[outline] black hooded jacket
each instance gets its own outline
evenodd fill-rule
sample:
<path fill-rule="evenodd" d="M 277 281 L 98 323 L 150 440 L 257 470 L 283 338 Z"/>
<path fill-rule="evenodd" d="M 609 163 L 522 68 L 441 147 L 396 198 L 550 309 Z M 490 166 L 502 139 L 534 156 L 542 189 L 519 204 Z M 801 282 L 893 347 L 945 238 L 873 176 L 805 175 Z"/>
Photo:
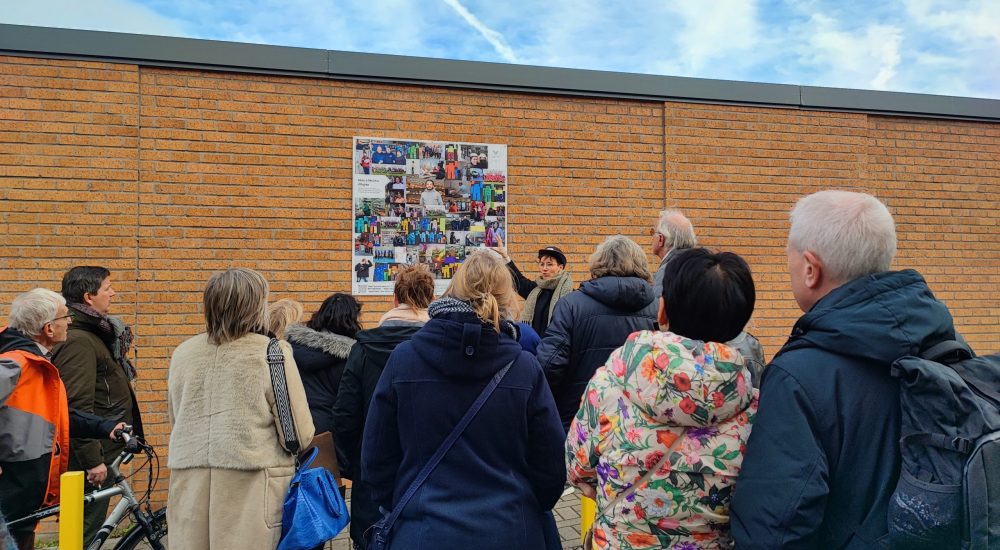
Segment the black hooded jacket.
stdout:
<path fill-rule="evenodd" d="M 912 270 L 863 276 L 830 292 L 796 322 L 791 336 L 763 373 L 759 411 L 755 419 L 732 503 L 732 534 L 738 548 L 879 548 L 887 535 L 887 508 L 900 471 L 900 409 L 898 383 L 890 374 L 891 363 L 902 356 L 914 354 L 944 340 L 956 338 L 952 318 L 945 305 L 937 301 L 921 276 Z"/>
<path fill-rule="evenodd" d="M 351 537 L 353 541 L 362 541 L 364 532 L 381 517 L 378 507 L 370 497 L 370 487 L 360 476 L 360 460 L 365 421 L 376 385 L 389 357 L 399 344 L 408 340 L 422 327 L 422 323 L 389 322 L 373 329 L 360 331 L 357 335 L 357 341 L 347 359 L 335 404 L 332 410 L 335 432 L 335 440 L 339 455 L 343 457 L 340 464 L 342 476 L 352 480 Z"/>
<path fill-rule="evenodd" d="M 316 331 L 304 325 L 293 325 L 286 330 L 285 338 L 292 347 L 294 359 L 301 376 L 316 433 L 334 432 L 334 419 L 333 410 L 346 360 L 355 341 L 353 338 L 325 331 Z"/>
<path fill-rule="evenodd" d="M 579 289 L 563 297 L 557 304 L 547 331 L 537 350 L 537 357 L 552 390 L 564 429 L 568 431 L 570 423 L 579 409 L 581 397 L 594 372 L 605 363 L 612 352 L 623 344 L 631 333 L 641 330 L 653 330 L 657 328 L 656 316 L 658 308 L 655 291 L 650 283 L 637 277 L 605 276 L 582 283 Z"/>

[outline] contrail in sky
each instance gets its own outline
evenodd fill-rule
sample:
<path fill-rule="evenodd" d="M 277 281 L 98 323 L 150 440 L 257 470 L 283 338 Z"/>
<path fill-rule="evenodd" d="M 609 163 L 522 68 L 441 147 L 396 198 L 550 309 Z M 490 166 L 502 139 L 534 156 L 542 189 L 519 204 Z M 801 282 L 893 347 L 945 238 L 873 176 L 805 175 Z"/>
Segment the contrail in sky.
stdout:
<path fill-rule="evenodd" d="M 480 33 L 494 48 L 501 57 L 506 61 L 512 63 L 517 63 L 518 59 L 514 52 L 503 37 L 503 35 L 489 28 L 459 2 L 459 0 L 444 0 L 444 2 L 458 13 L 463 19 Z"/>

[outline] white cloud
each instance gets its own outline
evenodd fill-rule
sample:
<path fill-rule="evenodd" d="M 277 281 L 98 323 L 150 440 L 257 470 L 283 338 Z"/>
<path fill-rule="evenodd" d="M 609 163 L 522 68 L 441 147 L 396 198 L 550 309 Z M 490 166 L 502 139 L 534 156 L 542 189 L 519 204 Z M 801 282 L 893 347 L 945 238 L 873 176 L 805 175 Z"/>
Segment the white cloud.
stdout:
<path fill-rule="evenodd" d="M 799 54 L 802 64 L 814 69 L 818 75 L 814 85 L 874 89 L 889 89 L 901 60 L 900 48 L 903 38 L 903 29 L 896 26 L 877 24 L 870 24 L 853 31 L 843 29 L 839 20 L 817 12 L 800 31 L 808 37 Z"/>
<path fill-rule="evenodd" d="M 184 21 L 164 16 L 151 9 L 130 0 L 100 0 L 83 2 L 76 0 L 18 1 L 5 2 L 0 17 L 0 22 L 11 24 L 146 34 L 173 36 L 187 36 L 188 26 Z"/>
<path fill-rule="evenodd" d="M 466 8 L 457 0 L 444 0 L 444 3 L 454 10 L 471 26 L 479 32 L 504 60 L 514 64 L 518 62 L 517 56 L 501 34 L 489 28 Z"/>

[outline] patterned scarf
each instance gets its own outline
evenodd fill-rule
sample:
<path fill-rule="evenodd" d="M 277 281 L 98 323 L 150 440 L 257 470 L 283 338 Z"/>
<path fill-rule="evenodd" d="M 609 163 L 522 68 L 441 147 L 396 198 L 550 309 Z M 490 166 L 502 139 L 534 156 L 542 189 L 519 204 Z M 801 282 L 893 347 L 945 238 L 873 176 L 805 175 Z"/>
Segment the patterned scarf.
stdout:
<path fill-rule="evenodd" d="M 529 324 L 533 321 L 537 299 L 542 290 L 553 290 L 553 295 L 548 308 L 549 321 L 551 321 L 554 309 L 559 299 L 573 291 L 573 280 L 569 272 L 564 269 L 558 276 L 548 279 L 538 279 L 536 282 L 536 287 L 531 291 L 526 299 L 522 313 L 521 320 Z"/>
<path fill-rule="evenodd" d="M 99 335 L 106 344 L 108 344 L 114 358 L 125 371 L 130 381 L 135 380 L 137 373 L 135 368 L 128 358 L 128 353 L 132 345 L 134 337 L 130 328 L 118 317 L 101 314 L 90 306 L 83 303 L 73 303 L 66 306 L 82 316 L 98 329 Z"/>
<path fill-rule="evenodd" d="M 434 318 L 449 314 L 464 313 L 478 315 L 470 303 L 450 297 L 441 297 L 430 304 L 428 308 L 428 314 L 430 318 Z M 519 340 L 519 331 L 517 325 L 503 318 L 500 324 L 502 331 L 516 340 Z"/>

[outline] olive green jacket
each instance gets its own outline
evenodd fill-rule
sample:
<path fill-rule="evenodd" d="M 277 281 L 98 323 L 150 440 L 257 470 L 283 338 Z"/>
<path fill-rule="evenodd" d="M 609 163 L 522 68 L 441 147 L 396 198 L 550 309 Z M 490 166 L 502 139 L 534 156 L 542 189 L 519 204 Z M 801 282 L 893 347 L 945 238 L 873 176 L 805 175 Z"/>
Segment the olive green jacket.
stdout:
<path fill-rule="evenodd" d="M 66 389 L 69 406 L 111 420 L 122 421 L 137 427 L 137 432 L 141 434 L 141 422 L 133 388 L 124 369 L 114 358 L 108 343 L 103 340 L 99 328 L 89 319 L 72 310 L 73 322 L 70 327 L 67 341 L 55 347 L 51 361 L 58 369 Z M 90 469 L 102 464 L 110 464 L 124 447 L 122 443 L 106 440 L 74 438 L 70 442 L 70 470 Z"/>

